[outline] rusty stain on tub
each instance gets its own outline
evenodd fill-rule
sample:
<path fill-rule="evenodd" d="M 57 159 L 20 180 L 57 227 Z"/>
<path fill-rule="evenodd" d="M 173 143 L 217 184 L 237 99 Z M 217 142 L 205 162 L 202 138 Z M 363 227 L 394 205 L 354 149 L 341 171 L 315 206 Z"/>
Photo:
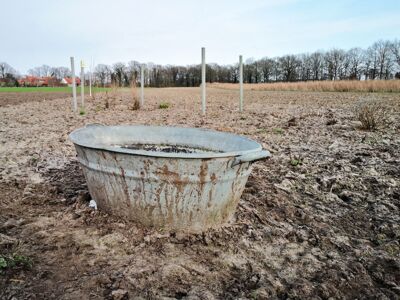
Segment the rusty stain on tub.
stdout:
<path fill-rule="evenodd" d="M 121 175 L 122 185 L 126 200 L 126 203 L 128 207 L 131 207 L 131 203 L 129 195 L 129 189 L 128 185 L 126 181 L 125 175 L 125 171 L 123 167 L 120 167 Z"/>

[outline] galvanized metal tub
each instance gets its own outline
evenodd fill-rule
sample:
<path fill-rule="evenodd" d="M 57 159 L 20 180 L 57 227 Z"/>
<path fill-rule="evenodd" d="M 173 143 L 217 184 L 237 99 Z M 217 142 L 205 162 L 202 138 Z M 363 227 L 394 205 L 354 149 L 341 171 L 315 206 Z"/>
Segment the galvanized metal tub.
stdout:
<path fill-rule="evenodd" d="M 73 131 L 69 136 L 75 146 L 78 158 L 83 170 L 91 196 L 97 203 L 99 209 L 136 221 L 146 226 L 183 231 L 201 231 L 211 227 L 217 227 L 227 222 L 232 218 L 251 170 L 251 162 L 270 156 L 269 152 L 262 149 L 261 145 L 249 139 L 233 134 L 194 128 L 146 126 L 106 126 L 94 124 Z M 163 147 L 178 146 L 190 153 L 176 152 L 164 152 Z"/>

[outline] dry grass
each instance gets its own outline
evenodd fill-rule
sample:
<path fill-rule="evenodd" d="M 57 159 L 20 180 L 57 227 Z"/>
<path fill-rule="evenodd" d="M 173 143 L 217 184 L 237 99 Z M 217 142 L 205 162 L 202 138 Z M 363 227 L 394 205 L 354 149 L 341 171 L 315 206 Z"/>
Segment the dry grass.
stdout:
<path fill-rule="evenodd" d="M 367 130 L 372 130 L 370 131 L 376 130 L 379 126 L 384 124 L 386 119 L 385 116 L 385 107 L 381 102 L 374 99 L 363 99 L 356 104 L 354 112 L 356 117 L 361 123 L 360 129 Z"/>
<path fill-rule="evenodd" d="M 400 92 L 400 80 L 379 80 L 357 81 L 344 80 L 342 81 L 318 81 L 296 82 L 283 82 L 271 83 L 249 84 L 244 84 L 244 89 L 247 90 L 272 91 L 312 91 L 335 92 Z M 209 86 L 224 89 L 239 89 L 239 84 L 220 83 L 214 83 Z"/>
<path fill-rule="evenodd" d="M 112 106 L 115 106 L 118 96 L 118 89 L 117 85 L 113 84 L 110 90 L 105 92 L 105 98 L 104 96 L 105 105 L 106 110 Z"/>
<path fill-rule="evenodd" d="M 133 79 L 132 81 L 130 90 L 131 94 L 132 102 L 132 107 L 131 105 L 132 110 L 138 110 L 140 107 L 140 103 L 139 99 L 138 94 L 136 83 L 137 82 Z"/>
<path fill-rule="evenodd" d="M 138 92 L 135 81 L 132 81 L 130 88 L 121 88 L 116 85 L 112 85 L 110 89 L 104 93 L 100 94 L 100 98 L 104 99 L 104 105 L 106 109 L 113 107 L 120 104 L 126 100 L 127 93 L 129 96 L 129 101 L 128 108 L 132 110 L 136 110 L 140 109 L 140 103 L 138 95 Z"/>

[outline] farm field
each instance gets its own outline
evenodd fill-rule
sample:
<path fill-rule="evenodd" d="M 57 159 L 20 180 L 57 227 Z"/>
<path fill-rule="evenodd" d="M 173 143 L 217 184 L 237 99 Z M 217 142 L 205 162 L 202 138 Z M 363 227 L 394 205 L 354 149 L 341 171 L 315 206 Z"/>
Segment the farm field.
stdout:
<path fill-rule="evenodd" d="M 43 101 L 62 98 L 69 97 L 72 93 L 72 88 L 68 87 L 0 87 L 0 107 L 11 104 L 12 105 L 23 103 L 27 103 L 33 101 Z M 109 89 L 106 88 L 92 88 L 92 93 L 103 92 Z M 85 86 L 85 94 L 89 94 L 89 88 Z M 79 87 L 77 87 L 77 96 L 79 96 L 81 92 Z"/>
<path fill-rule="evenodd" d="M 199 88 L 167 88 L 163 89 L 145 89 L 145 108 L 133 111 L 129 90 L 118 93 L 97 93 L 93 99 L 88 99 L 84 116 L 70 112 L 71 98 L 62 92 L 43 99 L 45 94 L 4 92 L 0 94 L 0 246 L 10 266 L 0 259 L 0 299 L 129 299 L 137 298 L 220 299 L 298 299 L 359 298 L 398 299 L 400 295 L 400 121 L 400 93 L 385 93 L 245 91 L 245 112 L 238 113 L 238 90 L 214 88 L 207 88 L 207 118 L 200 115 L 201 104 Z M 90 196 L 78 164 L 74 147 L 68 139 L 69 132 L 88 123 L 170 125 L 208 128 L 247 136 L 261 143 L 272 155 L 271 159 L 255 163 L 233 221 L 224 227 L 199 234 L 172 233 L 147 229 L 88 207 Z M 385 122 L 375 131 L 361 130 L 356 115 L 359 101 L 377 100 L 385 110 Z M 168 109 L 159 109 L 161 103 L 168 103 Z"/>
<path fill-rule="evenodd" d="M 72 93 L 72 87 L 68 87 L 67 86 L 63 87 L 0 87 L 0 93 L 31 93 L 35 92 L 50 93 L 57 93 L 55 92 L 62 93 Z M 109 90 L 108 88 L 96 87 L 92 87 L 92 92 L 99 92 Z M 85 85 L 85 93 L 89 93 L 89 87 Z M 78 85 L 77 89 L 77 93 L 79 92 L 80 94 L 80 88 Z"/>

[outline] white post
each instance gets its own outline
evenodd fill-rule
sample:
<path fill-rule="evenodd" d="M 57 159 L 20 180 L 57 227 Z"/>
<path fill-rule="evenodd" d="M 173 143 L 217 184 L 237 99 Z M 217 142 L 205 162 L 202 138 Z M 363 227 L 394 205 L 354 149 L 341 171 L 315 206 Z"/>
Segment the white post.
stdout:
<path fill-rule="evenodd" d="M 84 75 L 85 77 L 84 72 L 84 63 L 81 59 L 81 108 L 84 108 L 84 82 L 85 80 Z"/>
<path fill-rule="evenodd" d="M 239 58 L 239 75 L 240 93 L 240 98 L 239 109 L 241 113 L 243 110 L 243 64 L 242 55 L 240 55 Z"/>
<path fill-rule="evenodd" d="M 143 107 L 144 105 L 144 64 L 142 64 L 141 67 L 141 78 L 140 76 L 141 84 L 141 95 L 140 106 Z"/>
<path fill-rule="evenodd" d="M 91 63 L 89 75 L 89 96 L 92 97 L 92 76 L 93 62 L 93 58 L 91 58 Z"/>
<path fill-rule="evenodd" d="M 202 82 L 201 86 L 202 94 L 202 115 L 205 116 L 206 112 L 206 73 L 205 54 L 205 49 L 203 46 L 201 50 L 202 60 Z"/>
<path fill-rule="evenodd" d="M 74 61 L 74 57 L 70 57 L 71 65 L 72 84 L 73 97 L 73 101 L 72 106 L 74 111 L 78 110 L 77 109 L 77 105 L 76 90 L 75 70 Z"/>

